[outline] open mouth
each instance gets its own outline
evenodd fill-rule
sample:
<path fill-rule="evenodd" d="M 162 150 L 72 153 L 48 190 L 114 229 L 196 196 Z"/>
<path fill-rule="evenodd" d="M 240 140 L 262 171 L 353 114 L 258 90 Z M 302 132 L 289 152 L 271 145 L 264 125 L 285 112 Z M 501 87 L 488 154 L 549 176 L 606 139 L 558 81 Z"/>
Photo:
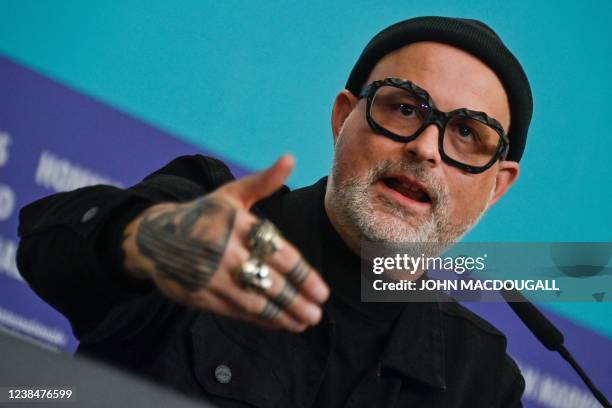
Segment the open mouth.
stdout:
<path fill-rule="evenodd" d="M 382 181 L 387 187 L 397 192 L 403 196 L 415 201 L 426 204 L 431 204 L 432 200 L 425 188 L 417 182 L 405 177 L 398 177 L 392 176 L 383 178 Z"/>

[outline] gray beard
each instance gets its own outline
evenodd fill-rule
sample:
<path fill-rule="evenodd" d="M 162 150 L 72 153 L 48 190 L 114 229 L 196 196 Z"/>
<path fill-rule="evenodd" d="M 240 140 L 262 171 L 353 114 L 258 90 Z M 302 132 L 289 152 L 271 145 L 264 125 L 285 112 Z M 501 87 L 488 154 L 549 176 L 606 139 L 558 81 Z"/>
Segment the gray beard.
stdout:
<path fill-rule="evenodd" d="M 404 161 L 396 164 L 388 160 L 371 169 L 364 178 L 351 177 L 344 174 L 337 160 L 338 150 L 334 158 L 329 188 L 333 198 L 329 201 L 339 223 L 359 235 L 360 239 L 374 242 L 401 243 L 447 243 L 458 242 L 482 217 L 486 209 L 486 203 L 475 218 L 468 222 L 457 225 L 450 222 L 449 192 L 445 185 L 438 180 L 420 163 Z M 385 175 L 392 172 L 410 175 L 427 187 L 432 199 L 432 212 L 426 219 L 416 225 L 411 225 L 415 220 L 408 209 L 383 195 L 374 196 L 371 187 Z M 375 199 L 379 204 L 378 208 L 374 207 Z M 494 194 L 493 188 L 488 198 Z"/>

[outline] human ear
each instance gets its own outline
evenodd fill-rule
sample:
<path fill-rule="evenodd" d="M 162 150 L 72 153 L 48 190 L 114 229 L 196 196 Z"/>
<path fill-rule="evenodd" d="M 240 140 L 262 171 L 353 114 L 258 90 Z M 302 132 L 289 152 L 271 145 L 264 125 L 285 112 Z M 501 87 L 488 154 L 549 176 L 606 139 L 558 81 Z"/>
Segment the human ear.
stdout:
<path fill-rule="evenodd" d="M 508 191 L 511 186 L 518 178 L 520 171 L 520 167 L 519 163 L 515 161 L 501 160 L 499 163 L 498 171 L 496 175 L 495 186 L 492 196 L 487 206 L 488 209 L 494 204 Z"/>
<path fill-rule="evenodd" d="M 334 144 L 336 143 L 342 127 L 345 121 L 357 103 L 359 99 L 349 91 L 345 89 L 340 91 L 336 97 L 333 107 L 332 114 L 332 128 L 334 140 Z"/>

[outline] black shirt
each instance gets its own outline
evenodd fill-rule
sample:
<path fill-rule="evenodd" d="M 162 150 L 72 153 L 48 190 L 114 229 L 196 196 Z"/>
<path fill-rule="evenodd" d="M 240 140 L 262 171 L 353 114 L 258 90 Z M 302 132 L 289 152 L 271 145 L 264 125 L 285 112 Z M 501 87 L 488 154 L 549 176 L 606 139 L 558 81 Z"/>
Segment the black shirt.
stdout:
<path fill-rule="evenodd" d="M 335 230 L 330 222 L 323 205 L 323 198 L 321 196 L 319 209 L 321 230 L 322 256 L 324 278 L 330 287 L 331 295 L 327 305 L 327 312 L 337 340 L 330 354 L 330 360 L 314 406 L 343 407 L 351 395 L 352 390 L 358 388 L 360 382 L 366 380 L 368 372 L 375 372 L 380 376 L 379 360 L 393 325 L 405 304 L 383 303 L 362 303 L 360 297 L 360 259 L 344 242 Z"/>
<path fill-rule="evenodd" d="M 21 210 L 19 232 L 21 239 L 17 257 L 19 270 L 34 290 L 69 319 L 80 344 L 78 352 L 93 355 L 197 397 L 208 398 L 225 407 L 317 407 L 321 406 L 372 407 L 427 406 L 438 407 L 474 407 L 519 406 L 524 383 L 516 364 L 505 354 L 506 340 L 496 329 L 456 303 L 361 304 L 356 290 L 359 259 L 349 251 L 328 222 L 322 207 L 326 179 L 309 187 L 293 191 L 283 188 L 253 208 L 255 214 L 269 218 L 323 275 L 333 289 L 331 300 L 325 305 L 322 323 L 299 334 L 261 329 L 250 324 L 212 314 L 189 309 L 166 298 L 149 283 L 132 280 L 122 272 L 117 237 L 129 220 L 145 207 L 161 201 L 189 201 L 233 179 L 227 167 L 216 160 L 197 155 L 178 158 L 127 191 L 107 186 L 96 186 L 50 196 Z M 217 374 L 221 366 L 226 376 L 231 373 L 230 381 L 223 381 Z"/>

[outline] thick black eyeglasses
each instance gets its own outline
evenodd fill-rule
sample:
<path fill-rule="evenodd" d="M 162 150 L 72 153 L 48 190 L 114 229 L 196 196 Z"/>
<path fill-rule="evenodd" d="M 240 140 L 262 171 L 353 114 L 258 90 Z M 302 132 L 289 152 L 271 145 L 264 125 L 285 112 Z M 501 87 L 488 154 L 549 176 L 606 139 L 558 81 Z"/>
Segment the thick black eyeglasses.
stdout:
<path fill-rule="evenodd" d="M 489 168 L 498 160 L 507 156 L 509 140 L 500 123 L 483 112 L 475 111 L 464 108 L 454 110 L 450 112 L 442 112 L 436 108 L 429 94 L 424 90 L 409 81 L 396 78 L 386 78 L 367 85 L 360 94 L 358 98 L 367 98 L 366 118 L 373 131 L 400 143 L 408 143 L 417 138 L 425 128 L 432 124 L 439 128 L 439 151 L 442 159 L 449 164 L 474 174 L 482 173 Z"/>

